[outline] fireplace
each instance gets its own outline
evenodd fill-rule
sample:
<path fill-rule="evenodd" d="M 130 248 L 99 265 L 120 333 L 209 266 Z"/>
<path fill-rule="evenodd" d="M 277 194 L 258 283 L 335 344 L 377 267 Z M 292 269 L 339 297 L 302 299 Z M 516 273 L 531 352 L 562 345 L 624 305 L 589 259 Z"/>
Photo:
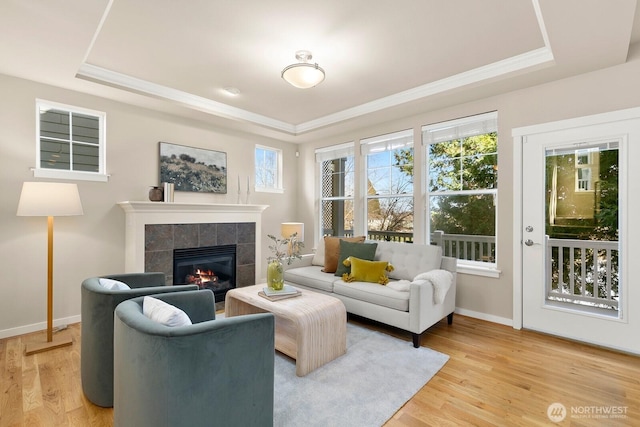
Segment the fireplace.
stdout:
<path fill-rule="evenodd" d="M 214 293 L 216 302 L 223 301 L 228 290 L 236 287 L 236 244 L 202 247 L 173 249 L 173 285 L 196 284 L 202 289 L 211 289 Z"/>

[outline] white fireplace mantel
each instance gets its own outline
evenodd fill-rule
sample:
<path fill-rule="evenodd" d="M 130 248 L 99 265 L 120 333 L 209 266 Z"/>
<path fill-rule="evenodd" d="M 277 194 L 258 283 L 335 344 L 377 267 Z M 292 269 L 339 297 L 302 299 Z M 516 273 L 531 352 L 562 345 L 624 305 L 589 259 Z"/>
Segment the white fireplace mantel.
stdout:
<path fill-rule="evenodd" d="M 255 223 L 256 239 L 256 259 L 260 259 L 261 215 L 268 205 L 218 204 L 163 202 L 131 201 L 125 201 L 117 203 L 125 211 L 125 272 L 143 272 L 145 264 L 145 225 L 150 224 L 229 223 L 248 222 Z"/>

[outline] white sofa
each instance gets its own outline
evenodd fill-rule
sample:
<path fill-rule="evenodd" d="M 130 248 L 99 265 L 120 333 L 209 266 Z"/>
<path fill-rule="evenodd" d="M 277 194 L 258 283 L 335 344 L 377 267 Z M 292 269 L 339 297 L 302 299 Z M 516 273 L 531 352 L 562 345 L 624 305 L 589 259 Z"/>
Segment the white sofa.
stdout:
<path fill-rule="evenodd" d="M 300 259 L 285 267 L 285 281 L 294 286 L 331 295 L 342 300 L 348 312 L 411 332 L 413 337 L 413 344 L 416 348 L 420 346 L 421 335 L 425 330 L 445 317 L 452 323 L 455 306 L 456 284 L 456 259 L 442 256 L 442 250 L 439 246 L 378 241 L 374 260 L 390 262 L 395 269 L 389 273 L 390 282 L 387 286 L 365 282 L 345 282 L 333 273 L 323 273 L 323 256 L 320 252 L 323 248 L 319 246 L 317 255 L 305 255 Z M 436 270 L 448 270 L 451 274 L 450 285 L 443 298 L 441 289 L 428 277 L 432 274 L 423 274 Z M 415 280 L 417 276 L 427 277 Z M 409 290 L 397 290 L 404 287 Z"/>

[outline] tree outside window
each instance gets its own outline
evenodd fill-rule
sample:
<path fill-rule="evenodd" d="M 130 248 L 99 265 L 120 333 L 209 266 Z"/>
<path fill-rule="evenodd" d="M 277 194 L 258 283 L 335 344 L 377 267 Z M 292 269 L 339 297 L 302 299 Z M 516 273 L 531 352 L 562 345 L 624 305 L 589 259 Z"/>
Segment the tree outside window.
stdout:
<path fill-rule="evenodd" d="M 413 193 L 413 131 L 409 130 L 362 141 L 363 152 L 366 156 L 367 196 L 367 231 L 370 239 L 409 242 L 413 241 L 414 202 Z"/>
<path fill-rule="evenodd" d="M 255 149 L 255 191 L 282 191 L 282 151 L 277 149 L 257 145 Z"/>
<path fill-rule="evenodd" d="M 427 182 L 427 201 L 429 217 L 430 242 L 443 246 L 446 255 L 473 262 L 496 263 L 496 208 L 498 164 L 497 159 L 497 131 L 487 131 L 495 128 L 495 113 L 475 118 L 471 118 L 455 123 L 446 123 L 424 129 L 425 144 L 428 144 L 426 159 L 428 173 Z"/>

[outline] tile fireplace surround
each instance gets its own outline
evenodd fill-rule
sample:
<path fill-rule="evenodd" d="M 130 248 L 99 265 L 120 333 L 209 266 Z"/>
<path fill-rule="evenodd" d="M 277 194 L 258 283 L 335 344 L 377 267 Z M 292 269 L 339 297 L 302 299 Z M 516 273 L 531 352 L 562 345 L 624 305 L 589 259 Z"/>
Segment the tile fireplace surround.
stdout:
<path fill-rule="evenodd" d="M 127 201 L 117 203 L 125 211 L 125 272 L 164 271 L 167 275 L 167 281 L 171 285 L 173 271 L 172 258 L 167 257 L 176 248 L 211 246 L 222 244 L 238 244 L 239 264 L 237 270 L 237 286 L 245 286 L 255 284 L 260 279 L 258 271 L 255 267 L 255 260 L 261 259 L 261 216 L 267 205 L 215 204 L 164 202 Z M 253 251 L 253 260 L 248 259 Z"/>

